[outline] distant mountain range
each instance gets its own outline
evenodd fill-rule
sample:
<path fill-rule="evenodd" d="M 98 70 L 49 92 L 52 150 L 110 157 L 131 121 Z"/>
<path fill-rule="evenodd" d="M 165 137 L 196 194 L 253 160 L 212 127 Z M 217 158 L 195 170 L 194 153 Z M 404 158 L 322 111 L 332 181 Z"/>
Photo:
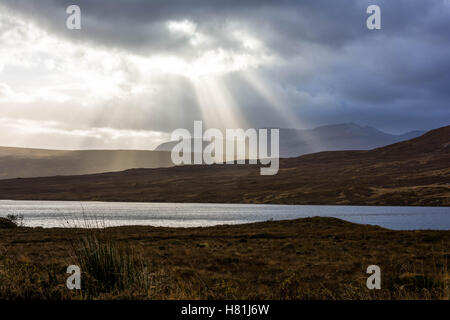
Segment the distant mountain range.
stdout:
<path fill-rule="evenodd" d="M 305 155 L 298 157 L 281 159 L 279 173 L 273 176 L 260 176 L 260 165 L 238 164 L 195 165 L 153 169 L 134 169 L 120 172 L 78 176 L 0 180 L 0 198 L 5 199 L 28 200 L 82 200 L 115 201 L 177 202 L 206 203 L 270 203 L 293 204 L 380 205 L 411 205 L 450 206 L 450 125 L 428 132 L 420 137 L 367 151 L 328 151 Z"/>
<path fill-rule="evenodd" d="M 282 129 L 280 132 L 280 153 L 281 157 L 295 157 L 300 155 L 325 151 L 348 150 L 367 150 L 415 138 L 424 134 L 426 131 L 413 131 L 398 135 L 390 134 L 381 131 L 375 128 L 367 126 L 360 126 L 353 123 L 342 124 L 323 126 L 308 130 Z"/>
<path fill-rule="evenodd" d="M 425 133 L 425 131 L 412 131 L 399 135 L 389 134 L 372 127 L 366 126 L 363 127 L 353 123 L 348 123 L 344 124 L 340 124 L 323 126 L 312 129 L 301 130 L 297 129 L 280 129 L 280 157 L 284 158 L 289 157 L 294 157 L 306 154 L 324 151 L 347 150 L 367 150 L 410 139 L 417 137 Z M 154 151 L 170 151 L 179 141 L 171 141 L 161 144 Z M 209 142 L 202 143 L 206 146 Z"/>
<path fill-rule="evenodd" d="M 0 179 L 52 176 L 59 175 L 76 175 L 120 171 L 135 168 L 156 168 L 173 166 L 170 154 L 173 146 L 179 142 L 172 142 L 160 144 L 154 151 L 124 150 L 93 150 L 71 151 L 35 149 L 22 148 L 0 147 Z M 293 157 L 309 153 L 331 150 L 366 150 L 413 138 L 422 134 L 422 131 L 414 131 L 399 135 L 388 134 L 371 127 L 363 127 L 350 123 L 324 126 L 309 130 L 280 129 L 280 157 Z"/>

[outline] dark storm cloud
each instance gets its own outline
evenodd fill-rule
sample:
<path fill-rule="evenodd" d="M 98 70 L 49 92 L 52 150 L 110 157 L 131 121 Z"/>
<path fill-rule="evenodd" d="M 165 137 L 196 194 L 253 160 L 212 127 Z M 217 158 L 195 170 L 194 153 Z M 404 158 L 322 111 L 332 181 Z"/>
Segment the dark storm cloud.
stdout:
<path fill-rule="evenodd" d="M 84 31 L 75 35 L 95 42 L 132 48 L 147 48 L 164 51 L 179 50 L 189 46 L 187 39 L 170 34 L 165 25 L 168 20 L 193 20 L 198 26 L 198 30 L 207 32 L 213 35 L 216 41 L 213 45 L 228 48 L 237 48 L 241 44 L 230 37 L 229 32 L 224 26 L 228 22 L 236 21 L 243 27 L 255 33 L 269 44 L 271 49 L 281 54 L 299 51 L 303 42 L 313 42 L 327 47 L 337 46 L 369 36 L 370 32 L 364 27 L 366 17 L 365 10 L 369 4 L 378 4 L 383 7 L 383 26 L 389 33 L 432 34 L 447 37 L 448 33 L 442 30 L 448 23 L 448 6 L 441 1 L 411 1 L 407 0 L 387 1 L 372 1 L 360 0 L 346 1 L 312 0 L 307 1 L 239 0 L 216 1 L 206 0 L 115 0 L 109 1 L 70 0 L 2 0 L 5 4 L 31 15 L 55 31 L 73 37 L 74 33 L 63 27 L 66 16 L 65 9 L 73 3 L 82 7 Z"/>
<path fill-rule="evenodd" d="M 170 53 L 194 57 L 206 49 L 222 48 L 230 50 L 246 50 L 240 41 L 231 35 L 227 27 L 231 22 L 263 41 L 269 51 L 285 60 L 287 67 L 262 67 L 257 71 L 283 88 L 292 88 L 286 92 L 290 106 L 298 116 L 315 125 L 339 121 L 374 125 L 387 130 L 427 129 L 448 123 L 450 119 L 450 54 L 450 0 L 375 0 L 329 1 L 317 0 L 306 1 L 238 0 L 217 1 L 205 0 L 154 0 L 102 1 L 82 0 L 76 1 L 38 0 L 2 0 L 1 2 L 44 25 L 52 32 L 98 45 L 119 47 L 143 55 Z M 269 105 L 236 73 L 227 82 L 254 126 L 274 125 Z M 170 33 L 165 23 L 170 20 L 181 21 L 185 19 L 196 22 L 198 31 L 210 35 L 213 41 L 197 48 L 191 46 L 187 37 Z M 65 8 L 71 4 L 77 4 L 82 8 L 83 30 L 75 35 L 64 28 Z M 379 4 L 382 10 L 382 30 L 370 31 L 365 27 L 366 9 L 369 4 Z M 311 97 L 300 101 L 296 100 L 298 95 Z M 190 108 L 185 103 L 183 111 Z M 305 65 L 314 67 L 308 71 Z"/>

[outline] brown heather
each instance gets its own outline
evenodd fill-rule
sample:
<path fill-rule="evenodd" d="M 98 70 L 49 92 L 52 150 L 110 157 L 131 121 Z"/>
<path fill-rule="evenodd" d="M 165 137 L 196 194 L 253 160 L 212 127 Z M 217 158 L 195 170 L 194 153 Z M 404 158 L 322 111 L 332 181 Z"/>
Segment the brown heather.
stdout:
<path fill-rule="evenodd" d="M 291 221 L 274 221 L 240 225 L 229 225 L 201 228 L 122 227 L 102 229 L 58 229 L 24 228 L 0 229 L 0 299 L 449 299 L 449 279 L 448 267 L 450 231 L 391 231 L 380 227 L 354 224 L 333 218 L 305 218 Z M 66 287 L 66 267 L 76 263 L 82 268 L 82 290 L 69 291 Z M 366 286 L 366 267 L 372 264 L 380 265 L 382 273 L 382 290 L 368 290 Z"/>

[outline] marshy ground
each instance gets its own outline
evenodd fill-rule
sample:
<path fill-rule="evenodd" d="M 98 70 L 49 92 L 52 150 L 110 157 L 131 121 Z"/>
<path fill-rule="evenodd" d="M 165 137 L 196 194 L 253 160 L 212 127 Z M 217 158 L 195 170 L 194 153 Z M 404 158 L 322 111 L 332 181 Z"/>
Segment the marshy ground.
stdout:
<path fill-rule="evenodd" d="M 447 265 L 450 254 L 450 231 L 394 231 L 375 226 L 359 225 L 333 218 L 319 218 L 315 217 L 288 221 L 275 221 L 238 225 L 229 225 L 201 228 L 169 228 L 140 226 L 99 229 L 50 229 L 0 226 L 0 299 L 449 299 L 450 278 Z M 82 289 L 71 291 L 66 288 L 66 267 L 79 264 L 82 271 Z M 366 286 L 366 270 L 369 265 L 378 265 L 381 269 L 381 290 L 368 290 Z"/>

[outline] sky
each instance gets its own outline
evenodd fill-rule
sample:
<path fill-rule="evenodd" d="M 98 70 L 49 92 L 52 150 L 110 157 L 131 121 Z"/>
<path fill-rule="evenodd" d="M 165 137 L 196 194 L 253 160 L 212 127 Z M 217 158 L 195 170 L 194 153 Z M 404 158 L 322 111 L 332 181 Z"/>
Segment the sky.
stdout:
<path fill-rule="evenodd" d="M 77 0 L 0 0 L 0 145 L 60 149 L 151 149 L 170 139 L 171 132 L 178 128 L 192 129 L 194 120 L 202 120 L 205 126 L 218 129 L 275 127 L 307 129 L 322 125 L 351 122 L 375 127 L 390 133 L 401 133 L 412 130 L 427 130 L 450 124 L 450 0 L 378 0 L 308 1 L 230 0 L 224 1 L 202 0 L 111 0 L 105 1 Z M 81 9 L 81 30 L 69 30 L 66 26 L 66 7 L 76 3 Z M 367 7 L 373 3 L 381 8 L 381 30 L 370 30 L 366 27 Z"/>

